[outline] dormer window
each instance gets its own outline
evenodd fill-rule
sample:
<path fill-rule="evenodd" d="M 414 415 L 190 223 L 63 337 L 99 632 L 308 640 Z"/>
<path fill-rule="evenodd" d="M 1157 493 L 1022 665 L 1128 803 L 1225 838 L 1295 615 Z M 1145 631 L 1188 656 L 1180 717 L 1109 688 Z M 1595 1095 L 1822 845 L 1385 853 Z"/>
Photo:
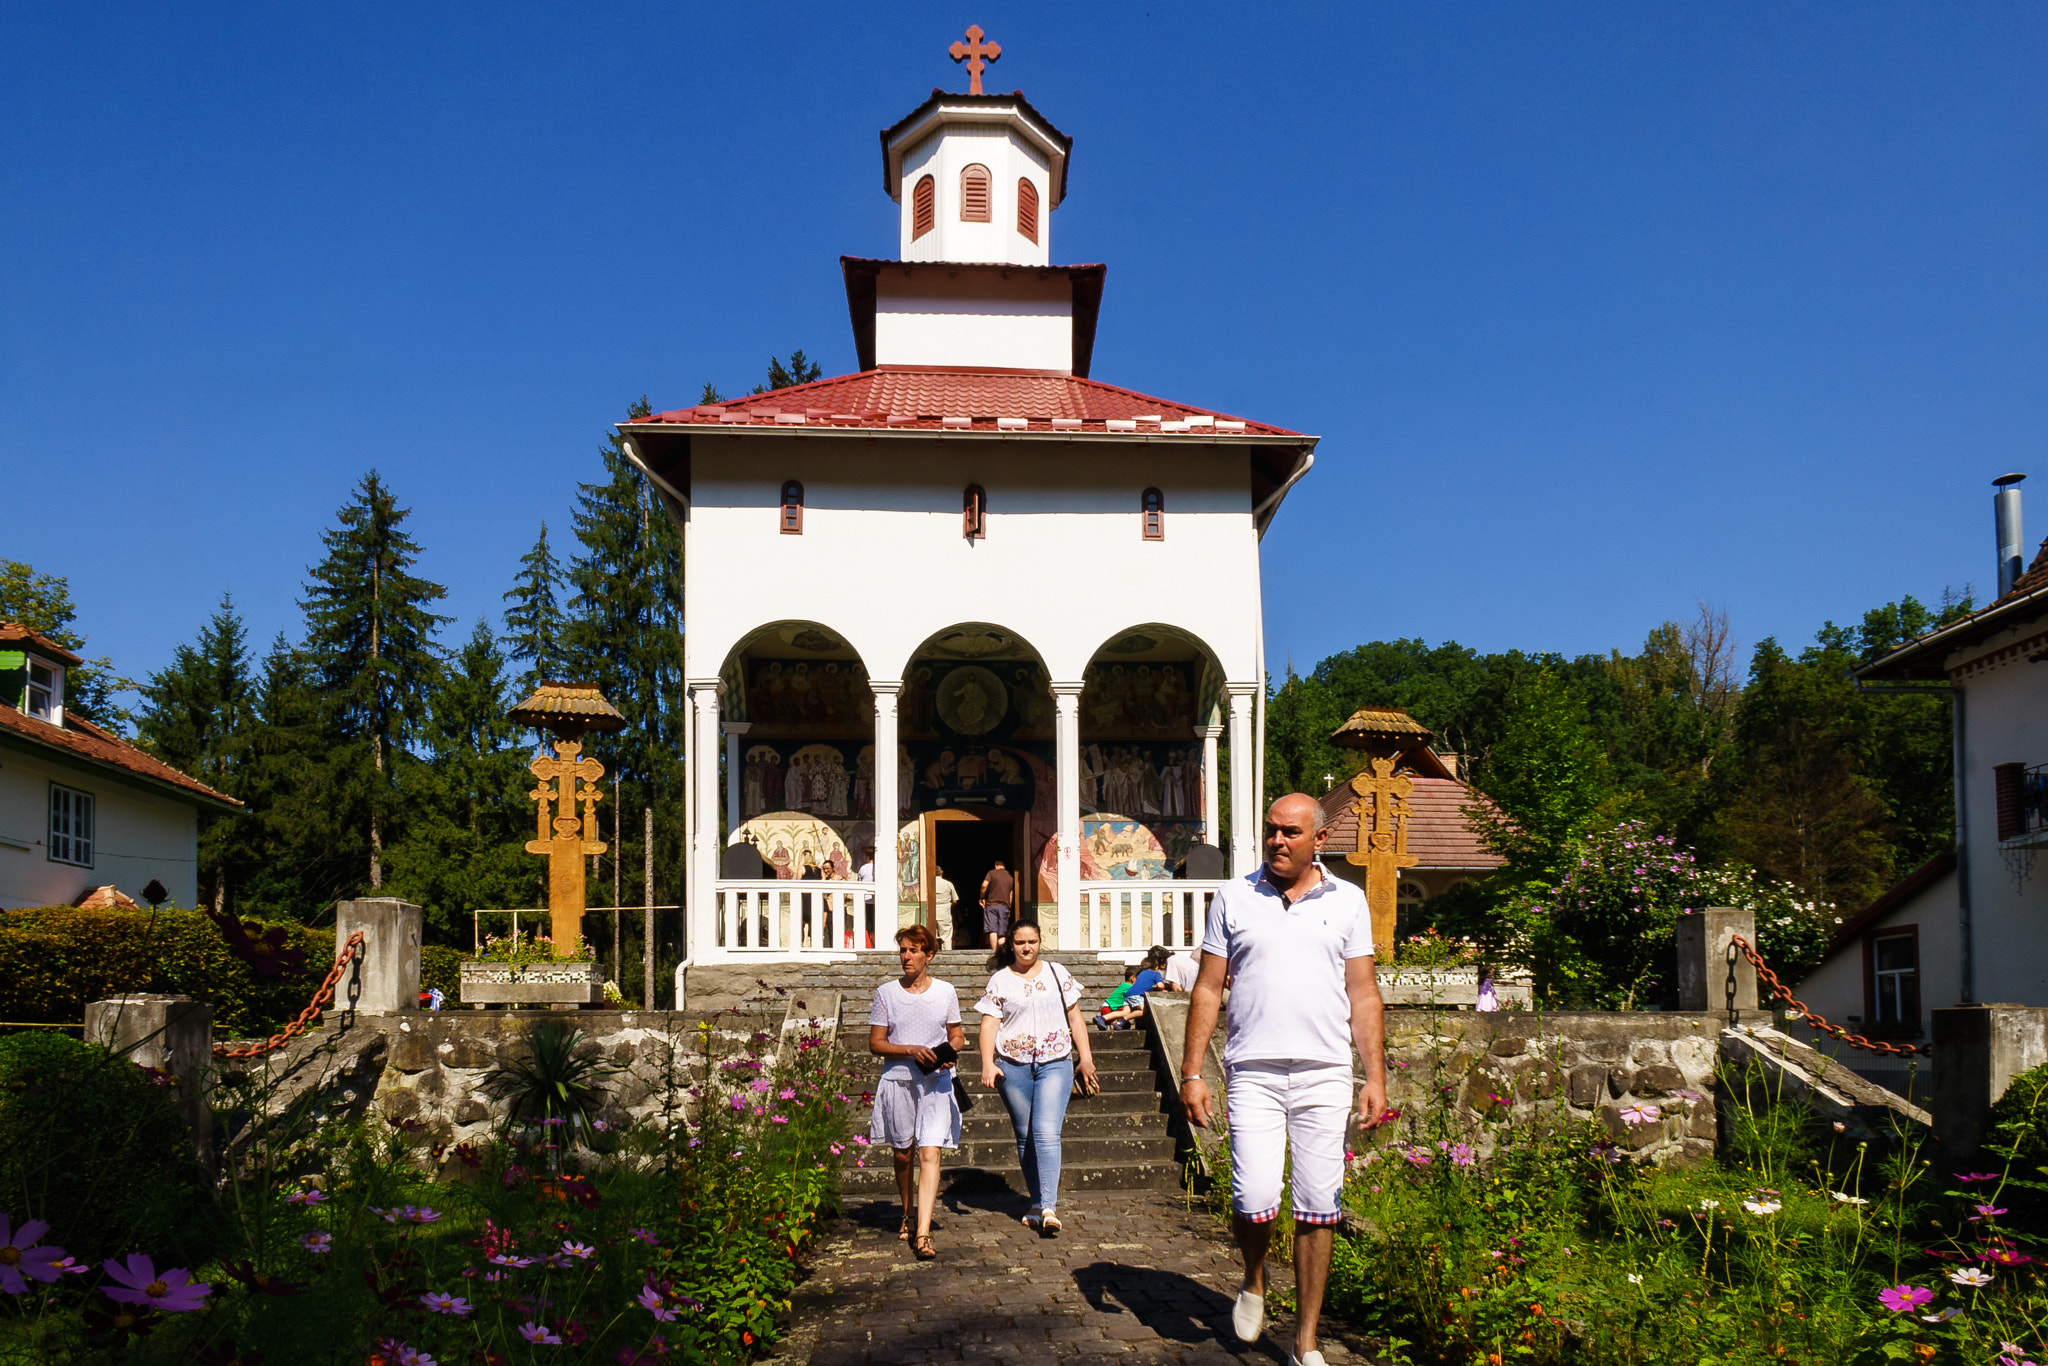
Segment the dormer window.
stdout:
<path fill-rule="evenodd" d="M 803 530 L 804 488 L 799 481 L 789 480 L 782 487 L 780 531 L 786 535 L 801 535 Z"/>
<path fill-rule="evenodd" d="M 1146 488 L 1141 496 L 1142 534 L 1144 541 L 1163 541 L 1163 493 L 1157 488 Z"/>
<path fill-rule="evenodd" d="M 27 713 L 45 721 L 55 721 L 61 673 L 33 659 L 28 663 Z"/>
<path fill-rule="evenodd" d="M 986 538 L 986 494 L 979 484 L 969 484 L 963 492 L 963 536 L 970 541 Z"/>
<path fill-rule="evenodd" d="M 986 223 L 991 221 L 991 173 L 985 165 L 972 164 L 961 172 L 961 196 L 960 221 Z"/>
<path fill-rule="evenodd" d="M 1035 245 L 1039 240 L 1039 198 L 1036 185 L 1026 176 L 1019 179 L 1017 193 L 1017 229 L 1020 234 Z"/>
<path fill-rule="evenodd" d="M 917 181 L 913 191 L 912 224 L 912 240 L 920 238 L 930 232 L 935 225 L 935 178 L 927 173 Z"/>

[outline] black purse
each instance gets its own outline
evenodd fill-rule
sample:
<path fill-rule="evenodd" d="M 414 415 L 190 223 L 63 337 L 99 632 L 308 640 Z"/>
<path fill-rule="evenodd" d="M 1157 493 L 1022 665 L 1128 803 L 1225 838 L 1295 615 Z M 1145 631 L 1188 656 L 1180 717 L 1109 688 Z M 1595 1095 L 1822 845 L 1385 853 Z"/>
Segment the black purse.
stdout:
<path fill-rule="evenodd" d="M 973 1108 L 973 1100 L 959 1083 L 957 1069 L 959 1055 L 956 1049 L 948 1040 L 932 1048 L 935 1059 L 934 1067 L 927 1068 L 920 1066 L 922 1072 L 927 1076 L 946 1064 L 954 1064 L 956 1070 L 955 1083 L 953 1090 L 959 1110 L 965 1115 Z"/>

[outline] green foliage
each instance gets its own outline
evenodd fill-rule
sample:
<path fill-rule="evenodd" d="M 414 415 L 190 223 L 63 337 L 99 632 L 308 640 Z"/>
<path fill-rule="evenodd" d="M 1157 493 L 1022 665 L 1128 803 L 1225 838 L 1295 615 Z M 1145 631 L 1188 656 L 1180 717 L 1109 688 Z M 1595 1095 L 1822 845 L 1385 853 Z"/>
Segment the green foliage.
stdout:
<path fill-rule="evenodd" d="M 506 654 L 525 665 L 518 677 L 518 689 L 527 694 L 541 682 L 561 677 L 565 666 L 564 641 L 566 618 L 558 597 L 563 572 L 549 545 L 547 526 L 543 520 L 535 546 L 522 557 L 512 588 L 503 595 Z"/>
<path fill-rule="evenodd" d="M 90 1263 L 145 1243 L 172 1256 L 201 1249 L 211 1213 L 204 1181 L 177 1107 L 176 1092 L 124 1059 L 51 1031 L 29 1031 L 0 1038 L 0 1207 L 20 1222 L 37 1217 L 51 1224 L 51 1239 Z"/>
<path fill-rule="evenodd" d="M 809 360 L 801 349 L 791 351 L 786 365 L 775 356 L 770 357 L 765 385 L 757 385 L 751 392 L 757 394 L 791 387 L 816 381 L 822 376 L 822 369 L 818 364 Z"/>
<path fill-rule="evenodd" d="M 230 797 L 245 798 L 248 749 L 255 733 L 255 685 L 244 625 L 229 594 L 223 593 L 218 609 L 202 629 L 196 646 L 177 645 L 170 666 L 152 675 L 139 689 L 145 702 L 137 718 L 137 746 Z M 203 812 L 197 862 L 202 882 L 213 881 L 217 903 L 223 905 L 231 870 L 239 882 L 240 866 L 250 860 L 258 818 L 246 810 L 235 814 Z"/>
<path fill-rule="evenodd" d="M 486 1072 L 479 1089 L 493 1098 L 507 1103 L 503 1122 L 508 1132 L 523 1126 L 548 1125 L 559 1127 L 560 1137 L 556 1142 L 580 1143 L 588 1138 L 590 1123 L 604 1103 L 607 1079 L 614 1071 L 603 1063 L 593 1045 L 585 1049 L 582 1031 L 553 1022 L 538 1024 L 529 1034 L 521 1051 Z"/>
<path fill-rule="evenodd" d="M 64 649 L 83 656 L 86 646 L 85 637 L 74 629 L 76 612 L 65 577 L 37 572 L 28 564 L 0 557 L 0 622 L 17 622 L 39 632 Z M 68 668 L 65 683 L 65 709 L 119 733 L 130 716 L 113 704 L 114 693 L 134 685 L 118 674 L 109 658 L 101 656 Z"/>

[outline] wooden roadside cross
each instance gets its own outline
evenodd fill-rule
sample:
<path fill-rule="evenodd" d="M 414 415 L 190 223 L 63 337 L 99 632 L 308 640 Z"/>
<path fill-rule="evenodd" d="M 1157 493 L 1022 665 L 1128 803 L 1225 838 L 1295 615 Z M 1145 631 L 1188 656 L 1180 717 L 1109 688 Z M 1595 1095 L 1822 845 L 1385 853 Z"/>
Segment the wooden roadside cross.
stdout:
<path fill-rule="evenodd" d="M 602 763 L 581 755 L 581 740 L 557 738 L 554 742 L 556 758 L 538 757 L 529 764 L 540 785 L 527 795 L 537 802 L 538 838 L 525 844 L 527 852 L 549 857 L 549 908 L 555 957 L 579 958 L 581 921 L 586 904 L 585 858 L 606 853 L 609 845 L 584 835 L 597 833 L 596 804 L 603 796 L 599 783 L 605 772 Z M 576 813 L 579 801 L 584 809 L 581 817 Z"/>
<path fill-rule="evenodd" d="M 955 62 L 965 62 L 970 78 L 970 95 L 983 95 L 982 76 L 986 63 L 999 59 L 1003 50 L 997 43 L 983 43 L 984 31 L 976 24 L 966 30 L 967 43 L 956 41 L 950 46 L 950 55 Z"/>
<path fill-rule="evenodd" d="M 1420 860 L 1407 852 L 1408 823 L 1412 809 L 1405 800 L 1414 790 L 1414 781 L 1407 775 L 1394 773 L 1397 757 L 1372 757 L 1369 770 L 1359 772 L 1349 784 L 1360 799 L 1350 807 L 1358 822 L 1357 852 L 1345 853 L 1346 862 L 1367 868 L 1367 895 L 1372 914 L 1375 952 L 1383 955 L 1391 953 L 1395 940 L 1400 869 L 1414 866 Z"/>

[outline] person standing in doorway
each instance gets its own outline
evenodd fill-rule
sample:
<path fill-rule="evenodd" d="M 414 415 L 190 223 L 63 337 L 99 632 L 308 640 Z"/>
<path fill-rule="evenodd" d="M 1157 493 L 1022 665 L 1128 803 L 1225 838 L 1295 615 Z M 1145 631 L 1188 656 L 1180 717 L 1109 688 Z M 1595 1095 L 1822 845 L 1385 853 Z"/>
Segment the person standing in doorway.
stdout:
<path fill-rule="evenodd" d="M 979 898 L 983 914 L 983 930 L 990 950 L 996 949 L 1003 936 L 1008 933 L 1015 885 L 1013 877 L 1006 869 L 1003 861 L 998 859 L 983 880 L 979 890 Z"/>
<path fill-rule="evenodd" d="M 965 1043 L 957 992 L 951 984 L 930 977 L 928 970 L 937 942 L 925 926 L 911 924 L 896 933 L 902 976 L 879 985 L 874 994 L 870 1018 L 870 1052 L 887 1060 L 874 1094 L 870 1140 L 890 1146 L 904 1214 L 899 1239 L 911 1240 L 915 1228 L 915 1256 L 924 1261 L 936 1256 L 930 1236 L 942 1150 L 960 1146 L 961 1116 L 953 1083 L 955 1064 L 934 1051 L 949 1044 L 954 1058 Z M 917 1175 L 916 1201 L 913 1214 L 913 1152 Z"/>
<path fill-rule="evenodd" d="M 1325 872 L 1317 856 L 1327 835 L 1319 802 L 1297 792 L 1274 801 L 1265 818 L 1265 863 L 1256 872 L 1223 884 L 1212 899 L 1187 1025 L 1179 1095 L 1190 1122 L 1209 1128 L 1214 1105 L 1201 1068 L 1219 1016 L 1226 976 L 1232 981 L 1224 1057 L 1232 1175 L 1233 1234 L 1244 1259 L 1245 1278 L 1230 1317 L 1241 1342 L 1256 1342 L 1264 1325 L 1265 1259 L 1279 1206 L 1283 1170 L 1290 1151 L 1298 1310 L 1291 1366 L 1325 1366 L 1317 1345 L 1317 1327 L 1340 1209 L 1346 1128 L 1354 1109 L 1362 1128 L 1375 1129 L 1387 1116 L 1383 1005 L 1375 977 L 1370 913 L 1362 890 Z M 1366 1076 L 1353 1105 L 1351 1051 L 1355 1046 Z"/>
<path fill-rule="evenodd" d="M 1077 1065 L 1085 1092 L 1093 1095 L 1099 1083 L 1080 1009 L 1081 987 L 1063 966 L 1042 959 L 1039 925 L 1027 920 L 1015 926 L 991 963 L 995 969 L 976 1008 L 984 1018 L 979 1041 L 982 1086 L 999 1091 L 1011 1118 L 1029 1201 L 1022 1222 L 1047 1237 L 1060 1232 L 1056 1211 L 1061 1166 L 1063 1121 L 1075 1084 Z"/>
<path fill-rule="evenodd" d="M 862 917 L 865 928 L 865 947 L 872 949 L 875 945 L 875 937 L 877 930 L 877 901 L 871 891 L 862 891 L 861 896 L 863 911 Z M 859 849 L 860 861 L 854 879 L 872 887 L 875 877 L 872 846 L 864 844 Z"/>
<path fill-rule="evenodd" d="M 935 866 L 933 886 L 933 907 L 934 931 L 939 936 L 942 949 L 948 946 L 947 941 L 954 927 L 953 914 L 958 895 L 957 889 L 946 877 L 944 868 Z"/>

